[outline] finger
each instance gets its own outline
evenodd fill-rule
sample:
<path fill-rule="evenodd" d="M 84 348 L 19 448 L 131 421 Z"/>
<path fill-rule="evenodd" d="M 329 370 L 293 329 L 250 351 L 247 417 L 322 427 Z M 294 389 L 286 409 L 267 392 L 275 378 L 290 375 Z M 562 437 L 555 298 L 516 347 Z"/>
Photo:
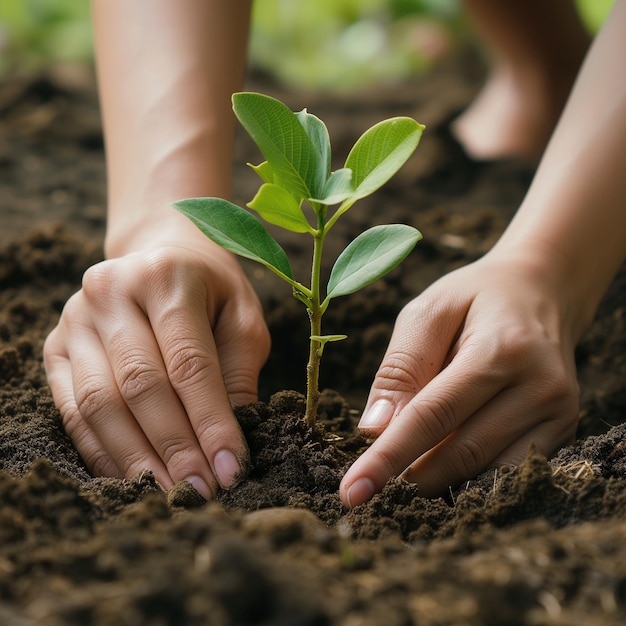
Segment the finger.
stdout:
<path fill-rule="evenodd" d="M 215 294 L 198 288 L 205 283 L 199 279 L 190 282 L 198 287 L 197 293 L 189 293 L 182 282 L 188 277 L 180 275 L 169 267 L 156 267 L 159 272 L 157 284 L 162 292 L 167 294 L 167 298 L 149 297 L 140 303 L 148 315 L 163 361 L 169 383 L 176 394 L 191 425 L 201 448 L 212 469 L 212 473 L 223 488 L 229 488 L 235 484 L 247 464 L 248 452 L 244 437 L 234 416 L 224 383 L 219 357 L 212 332 L 209 314 L 215 307 Z"/>
<path fill-rule="evenodd" d="M 524 388 L 501 393 L 483 408 L 466 421 L 443 441 L 418 459 L 402 475 L 404 479 L 419 484 L 421 494 L 427 497 L 437 496 L 466 480 L 473 478 L 488 467 L 519 464 L 525 457 L 530 446 L 534 444 L 540 452 L 548 454 L 568 440 L 575 432 L 578 412 L 558 419 L 544 406 L 538 411 L 531 392 Z"/>
<path fill-rule="evenodd" d="M 379 436 L 392 420 L 447 364 L 470 305 L 462 300 L 438 297 L 437 290 L 432 288 L 421 297 L 408 304 L 398 316 L 391 339 L 372 386 L 365 409 L 358 426 L 364 436 L 371 438 Z"/>
<path fill-rule="evenodd" d="M 181 400 L 171 385 L 161 353 L 148 319 L 137 306 L 128 306 L 126 299 L 117 303 L 118 314 L 98 315 L 95 321 L 102 345 L 106 346 L 106 359 L 109 363 L 118 402 L 122 404 L 125 419 L 135 422 L 151 448 L 150 458 L 158 457 L 158 466 L 164 467 L 168 477 L 158 481 L 166 488 L 181 480 L 189 481 L 205 498 L 209 499 L 217 492 L 217 484 L 209 463 L 200 446 Z M 100 434 L 101 429 L 108 427 L 98 418 L 92 427 Z M 130 465 L 132 473 L 137 462 L 131 462 L 125 457 L 117 462 L 125 466 Z"/>
<path fill-rule="evenodd" d="M 380 491 L 390 477 L 399 475 L 417 458 L 441 442 L 487 402 L 501 391 L 503 384 L 499 371 L 492 369 L 489 356 L 481 351 L 479 360 L 476 350 L 467 347 L 435 378 L 428 383 L 393 419 L 386 429 L 372 445 L 351 467 L 343 478 L 340 488 L 341 499 L 349 506 L 353 507 L 366 501 L 376 492 Z"/>
<path fill-rule="evenodd" d="M 560 420 L 548 420 L 542 423 L 533 431 L 520 438 L 500 454 L 492 463 L 492 467 L 511 466 L 519 466 L 527 456 L 530 449 L 534 447 L 539 453 L 549 457 L 558 449 L 575 441 L 578 424 L 578 415 L 568 425 L 564 426 Z"/>
<path fill-rule="evenodd" d="M 258 380 L 259 373 L 269 354 L 270 348 L 270 337 L 259 306 L 251 303 L 250 306 L 227 305 L 220 314 L 214 336 L 225 387 L 232 406 L 239 406 L 257 401 Z"/>
<path fill-rule="evenodd" d="M 156 479 L 162 487 L 167 489 L 173 484 L 168 472 L 120 395 L 108 357 L 96 330 L 87 324 L 77 323 L 71 323 L 71 341 L 66 341 L 69 362 L 71 370 L 73 395 L 76 409 L 81 418 L 93 432 L 112 458 L 125 477 L 133 477 L 148 469 L 154 472 Z M 72 318 L 72 312 L 67 310 L 67 317 Z"/>
<path fill-rule="evenodd" d="M 67 354 L 59 340 L 60 331 L 56 328 L 47 338 L 44 347 L 44 363 L 47 377 L 54 401 L 60 412 L 64 429 L 89 470 L 96 476 L 106 476 L 123 478 L 124 474 L 118 467 L 95 434 L 82 417 L 76 406 L 73 388 L 71 367 Z"/>

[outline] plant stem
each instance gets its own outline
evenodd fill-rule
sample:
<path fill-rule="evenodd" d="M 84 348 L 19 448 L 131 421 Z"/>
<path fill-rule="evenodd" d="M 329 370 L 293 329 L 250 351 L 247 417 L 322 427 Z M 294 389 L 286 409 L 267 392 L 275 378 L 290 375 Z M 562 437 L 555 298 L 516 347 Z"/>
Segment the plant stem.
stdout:
<path fill-rule="evenodd" d="M 314 237 L 314 243 L 311 273 L 311 290 L 310 307 L 307 309 L 310 321 L 311 337 L 321 335 L 321 324 L 322 312 L 320 300 L 320 281 L 322 250 L 325 234 L 324 230 L 323 217 L 319 216 L 319 228 Z M 316 423 L 319 398 L 319 370 L 322 344 L 319 340 L 310 339 L 310 347 L 309 360 L 307 366 L 307 379 L 306 412 L 305 417 L 308 425 L 312 426 Z"/>

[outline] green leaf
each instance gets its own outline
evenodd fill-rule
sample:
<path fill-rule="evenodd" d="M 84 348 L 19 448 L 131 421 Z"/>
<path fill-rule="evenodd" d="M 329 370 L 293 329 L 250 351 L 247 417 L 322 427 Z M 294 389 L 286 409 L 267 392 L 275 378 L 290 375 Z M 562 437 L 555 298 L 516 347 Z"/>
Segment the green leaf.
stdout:
<path fill-rule="evenodd" d="M 311 228 L 302 210 L 299 202 L 287 191 L 278 185 L 266 183 L 262 185 L 254 198 L 247 206 L 258 212 L 260 216 L 268 222 L 277 225 L 293 232 L 302 233 L 310 231 Z"/>
<path fill-rule="evenodd" d="M 417 147 L 424 127 L 411 118 L 405 117 L 396 117 L 378 123 L 365 132 L 356 143 L 348 155 L 345 166 L 353 170 L 352 183 L 355 191 L 348 199 L 351 205 L 357 200 L 371 194 L 378 189 L 392 177 L 408 159 Z"/>
<path fill-rule="evenodd" d="M 271 97 L 255 93 L 246 92 L 234 94 L 232 98 L 234 112 L 241 123 L 262 152 L 273 173 L 274 182 L 284 187 L 300 200 L 319 195 L 326 181 L 319 176 L 319 172 L 323 169 L 320 164 L 322 157 L 297 117 L 285 104 Z"/>
<path fill-rule="evenodd" d="M 261 263 L 291 283 L 295 281 L 286 253 L 269 234 L 259 220 L 244 209 L 224 199 L 211 197 L 183 199 L 172 204 L 180 212 L 185 215 L 210 239 L 227 250 L 241 256 Z"/>
<path fill-rule="evenodd" d="M 338 334 L 334 335 L 311 335 L 310 338 L 312 340 L 320 342 L 320 343 L 335 342 L 347 339 L 347 335 L 343 334 Z"/>
<path fill-rule="evenodd" d="M 326 181 L 329 175 L 331 166 L 331 145 L 328 130 L 324 122 L 314 115 L 310 114 L 305 108 L 301 111 L 295 114 L 320 156 L 318 176 L 320 181 Z"/>
<path fill-rule="evenodd" d="M 352 182 L 352 171 L 347 168 L 342 168 L 332 173 L 328 179 L 323 192 L 323 197 L 319 199 L 311 199 L 312 201 L 327 205 L 337 204 L 343 201 L 352 194 L 353 190 Z"/>
<path fill-rule="evenodd" d="M 346 334 L 342 334 L 340 335 L 311 335 L 310 338 L 312 341 L 316 341 L 320 344 L 317 350 L 318 357 L 322 357 L 324 349 L 327 343 L 340 341 L 348 338 Z"/>
<path fill-rule="evenodd" d="M 266 160 L 258 165 L 254 165 L 250 163 L 246 164 L 266 183 L 274 183 L 274 175 L 270 166 Z"/>
<path fill-rule="evenodd" d="M 373 282 L 398 265 L 409 253 L 423 236 L 416 228 L 402 224 L 377 226 L 369 229 L 353 240 L 337 259 L 332 269 L 328 285 L 328 292 L 326 300 L 339 296 L 350 294 Z"/>

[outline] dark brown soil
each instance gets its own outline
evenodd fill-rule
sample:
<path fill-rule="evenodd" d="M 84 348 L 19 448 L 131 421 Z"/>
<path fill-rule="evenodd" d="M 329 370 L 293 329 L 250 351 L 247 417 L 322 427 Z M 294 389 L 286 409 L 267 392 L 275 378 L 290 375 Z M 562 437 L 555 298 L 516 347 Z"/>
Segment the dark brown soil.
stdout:
<path fill-rule="evenodd" d="M 439 276 L 480 256 L 494 243 L 523 196 L 533 172 L 518 163 L 470 163 L 447 134 L 446 122 L 472 97 L 482 72 L 457 60 L 412 83 L 349 96 L 289 93 L 262 77 L 251 77 L 249 87 L 279 96 L 294 108 L 306 107 L 329 123 L 335 153 L 342 156 L 365 127 L 393 114 L 411 114 L 428 127 L 416 156 L 383 191 L 346 215 L 328 252 L 331 259 L 354 234 L 377 222 L 406 222 L 421 229 L 425 239 L 400 269 L 357 296 L 340 299 L 329 312 L 325 332 L 347 332 L 349 340 L 326 351 L 322 374 L 323 393 L 320 425 L 312 432 L 302 422 L 307 320 L 301 304 L 289 299 L 282 284 L 257 266 L 245 266 L 262 299 L 274 340 L 272 355 L 261 377 L 261 402 L 238 410 L 254 458 L 249 478 L 208 505 L 185 483 L 163 494 L 148 473 L 129 481 L 91 477 L 61 428 L 42 369 L 40 348 L 67 298 L 78 288 L 83 270 L 101 258 L 105 205 L 104 168 L 99 116 L 92 82 L 70 86 L 51 77 L 0 84 L 0 626 L 128 625 L 305 626 L 609 625 L 626 623 L 626 383 L 626 273 L 619 274 L 578 354 L 582 415 L 579 441 L 549 461 L 531 452 L 521 468 L 487 472 L 440 500 L 423 500 L 412 485 L 393 479 L 370 503 L 347 513 L 336 493 L 344 469 L 365 444 L 354 428 L 399 308 Z M 257 181 L 242 163 L 259 159 L 243 135 L 237 144 L 237 200 L 250 199 Z M 299 272 L 306 272 L 308 252 L 298 239 L 282 239 Z"/>

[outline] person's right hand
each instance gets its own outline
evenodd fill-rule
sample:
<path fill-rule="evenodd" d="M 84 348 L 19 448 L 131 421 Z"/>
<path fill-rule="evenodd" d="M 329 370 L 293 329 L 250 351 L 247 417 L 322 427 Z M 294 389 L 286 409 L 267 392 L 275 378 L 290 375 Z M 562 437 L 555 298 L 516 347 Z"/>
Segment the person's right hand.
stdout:
<path fill-rule="evenodd" d="M 258 374 L 269 353 L 269 335 L 258 300 L 235 258 L 211 243 L 200 245 L 197 241 L 189 245 L 166 245 L 137 251 L 95 265 L 86 271 L 81 289 L 68 300 L 59 322 L 44 343 L 44 362 L 54 400 L 61 413 L 63 425 L 90 470 L 96 475 L 130 478 L 146 470 L 151 470 L 164 490 L 181 480 L 188 480 L 206 499 L 213 497 L 219 487 L 232 487 L 247 460 L 247 446 L 230 407 L 256 400 Z"/>

